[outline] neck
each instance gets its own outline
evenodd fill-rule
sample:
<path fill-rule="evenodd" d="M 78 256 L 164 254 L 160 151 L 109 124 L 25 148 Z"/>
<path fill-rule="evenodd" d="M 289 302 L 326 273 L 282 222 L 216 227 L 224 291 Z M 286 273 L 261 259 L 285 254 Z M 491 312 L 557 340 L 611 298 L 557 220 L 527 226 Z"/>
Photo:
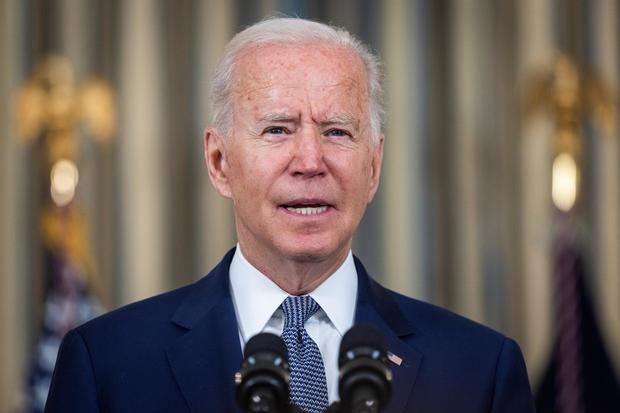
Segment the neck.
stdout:
<path fill-rule="evenodd" d="M 240 243 L 240 249 L 247 261 L 262 273 L 269 278 L 284 291 L 291 295 L 302 295 L 307 294 L 314 290 L 320 285 L 340 267 L 346 258 L 350 249 L 350 245 L 338 252 L 332 256 L 325 258 L 289 258 L 273 256 L 269 259 L 264 259 L 265 255 L 253 254 L 251 249 L 246 248 Z"/>

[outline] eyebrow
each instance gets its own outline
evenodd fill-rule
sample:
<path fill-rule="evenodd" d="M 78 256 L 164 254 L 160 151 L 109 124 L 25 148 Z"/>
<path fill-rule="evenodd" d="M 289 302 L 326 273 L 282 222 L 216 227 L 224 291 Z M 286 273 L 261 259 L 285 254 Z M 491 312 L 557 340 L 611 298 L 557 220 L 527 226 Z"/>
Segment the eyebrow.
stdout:
<path fill-rule="evenodd" d="M 268 113 L 264 115 L 259 118 L 259 122 L 294 122 L 298 121 L 299 117 L 295 116 L 285 113 L 274 112 L 272 113 Z"/>
<path fill-rule="evenodd" d="M 347 114 L 340 114 L 321 121 L 317 121 L 318 124 L 324 127 L 335 126 L 345 126 L 350 125 L 354 127 L 358 127 L 359 121 L 354 116 Z M 273 112 L 260 116 L 259 122 L 275 122 L 294 123 L 299 121 L 299 116 L 295 116 L 287 113 L 279 112 Z"/>
<path fill-rule="evenodd" d="M 356 118 L 350 115 L 346 114 L 340 114 L 342 115 L 337 115 L 320 122 L 319 123 L 324 126 L 341 125 L 350 125 L 356 127 L 359 123 Z"/>

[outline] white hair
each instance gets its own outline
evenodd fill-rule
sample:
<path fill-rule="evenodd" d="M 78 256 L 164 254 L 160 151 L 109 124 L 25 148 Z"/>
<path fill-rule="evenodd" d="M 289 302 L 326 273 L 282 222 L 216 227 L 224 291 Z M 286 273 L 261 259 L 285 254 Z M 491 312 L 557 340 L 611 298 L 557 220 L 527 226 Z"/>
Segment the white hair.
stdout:
<path fill-rule="evenodd" d="M 369 119 L 372 139 L 377 144 L 381 131 L 384 113 L 383 104 L 382 76 L 379 59 L 371 52 L 369 48 L 345 30 L 320 23 L 299 18 L 279 17 L 274 17 L 255 24 L 236 34 L 226 47 L 222 58 L 216 66 L 214 76 L 212 80 L 212 101 L 213 125 L 225 136 L 229 135 L 232 128 L 232 88 L 233 76 L 238 56 L 243 50 L 260 45 L 281 43 L 290 44 L 299 44 L 315 42 L 327 43 L 349 48 L 360 57 L 365 68 L 368 83 Z"/>

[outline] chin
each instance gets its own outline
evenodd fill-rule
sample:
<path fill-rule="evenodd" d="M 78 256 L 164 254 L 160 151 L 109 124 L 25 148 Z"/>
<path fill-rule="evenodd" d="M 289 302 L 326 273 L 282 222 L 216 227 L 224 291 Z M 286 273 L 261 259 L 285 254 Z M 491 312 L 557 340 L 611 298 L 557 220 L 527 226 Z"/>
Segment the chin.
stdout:
<path fill-rule="evenodd" d="M 293 240 L 285 246 L 282 250 L 285 251 L 285 254 L 297 261 L 302 262 L 320 262 L 330 258 L 338 254 L 342 248 L 337 243 L 333 242 L 308 242 L 308 240 Z"/>

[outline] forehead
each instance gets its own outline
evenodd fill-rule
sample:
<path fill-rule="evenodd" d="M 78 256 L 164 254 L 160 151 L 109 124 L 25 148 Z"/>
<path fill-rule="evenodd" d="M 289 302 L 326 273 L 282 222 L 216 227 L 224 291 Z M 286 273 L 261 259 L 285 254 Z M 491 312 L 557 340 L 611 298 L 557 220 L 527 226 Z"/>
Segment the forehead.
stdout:
<path fill-rule="evenodd" d="M 295 96 L 299 97 L 301 92 L 311 98 L 333 96 L 347 96 L 359 104 L 367 101 L 367 79 L 365 69 L 361 59 L 354 51 L 347 47 L 323 43 L 305 43 L 301 44 L 276 44 L 262 45 L 249 48 L 240 53 L 233 75 L 233 93 L 236 98 L 243 97 L 248 99 L 275 97 L 281 99 Z"/>

